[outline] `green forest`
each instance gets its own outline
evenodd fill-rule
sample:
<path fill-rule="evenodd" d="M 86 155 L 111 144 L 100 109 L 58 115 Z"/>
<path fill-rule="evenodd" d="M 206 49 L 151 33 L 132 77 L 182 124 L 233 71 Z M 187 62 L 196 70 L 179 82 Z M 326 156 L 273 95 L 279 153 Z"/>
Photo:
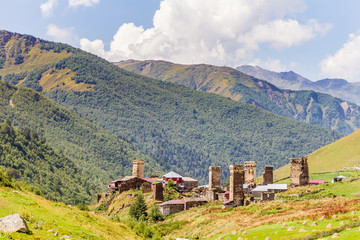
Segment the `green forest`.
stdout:
<path fill-rule="evenodd" d="M 48 199 L 60 201 L 67 203 L 76 203 L 81 202 L 90 203 L 94 198 L 96 194 L 100 189 L 93 183 L 89 177 L 84 175 L 75 165 L 75 164 L 62 154 L 54 150 L 46 141 L 45 137 L 40 137 L 36 131 L 26 128 L 17 130 L 12 127 L 10 121 L 4 121 L 0 120 L 0 161 L 2 166 L 6 167 L 11 177 L 15 179 L 19 179 L 26 185 L 32 185 L 38 187 L 41 191 L 37 191 L 36 194 L 41 194 Z"/>
<path fill-rule="evenodd" d="M 161 170 L 158 164 L 151 158 L 137 150 L 129 143 L 120 137 L 110 133 L 96 125 L 87 119 L 82 118 L 77 114 L 57 104 L 33 90 L 21 87 L 16 87 L 8 83 L 0 82 L 0 118 L 5 119 L 10 119 L 14 127 L 19 128 L 30 128 L 36 130 L 41 138 L 46 138 L 51 145 L 65 156 L 74 162 L 78 168 L 82 170 L 84 174 L 91 177 L 92 181 L 100 187 L 104 187 L 109 181 L 123 176 L 131 174 L 132 160 L 139 158 L 147 160 L 146 170 L 150 172 L 160 172 Z"/>

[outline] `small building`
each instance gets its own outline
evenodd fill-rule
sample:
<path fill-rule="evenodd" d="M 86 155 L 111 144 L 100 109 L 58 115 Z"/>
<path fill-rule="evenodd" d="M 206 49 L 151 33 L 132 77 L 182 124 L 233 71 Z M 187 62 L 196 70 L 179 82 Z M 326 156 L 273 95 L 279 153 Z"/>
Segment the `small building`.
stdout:
<path fill-rule="evenodd" d="M 344 181 L 342 180 L 346 178 L 346 177 L 342 175 L 340 175 L 332 179 L 331 183 L 332 181 L 332 183 Z"/>
<path fill-rule="evenodd" d="M 266 192 L 268 192 L 268 186 L 264 186 L 266 185 L 262 186 L 259 186 L 250 191 L 250 192 L 253 196 L 254 197 L 259 198 L 261 197 L 261 193 Z"/>
<path fill-rule="evenodd" d="M 206 204 L 208 202 L 207 199 L 203 198 L 185 198 L 184 201 L 184 210 L 187 210 L 191 208 L 200 206 Z"/>
<path fill-rule="evenodd" d="M 198 187 L 198 180 L 194 179 L 190 177 L 182 177 L 182 185 L 183 185 L 185 190 L 190 190 L 194 188 Z"/>
<path fill-rule="evenodd" d="M 175 172 L 172 171 L 164 175 L 163 176 L 163 180 L 166 182 L 171 179 L 173 181 L 178 183 L 182 183 L 183 179 L 183 177 Z"/>
<path fill-rule="evenodd" d="M 167 217 L 169 215 L 179 212 L 183 211 L 185 206 L 183 205 L 185 205 L 183 200 L 172 200 L 159 204 L 160 207 L 160 211 L 164 217 Z"/>
<path fill-rule="evenodd" d="M 266 185 L 268 189 L 269 192 L 277 193 L 279 192 L 283 192 L 288 190 L 288 188 L 287 184 L 270 184 Z"/>
<path fill-rule="evenodd" d="M 309 185 L 317 185 L 326 183 L 326 181 L 324 180 L 309 180 Z"/>

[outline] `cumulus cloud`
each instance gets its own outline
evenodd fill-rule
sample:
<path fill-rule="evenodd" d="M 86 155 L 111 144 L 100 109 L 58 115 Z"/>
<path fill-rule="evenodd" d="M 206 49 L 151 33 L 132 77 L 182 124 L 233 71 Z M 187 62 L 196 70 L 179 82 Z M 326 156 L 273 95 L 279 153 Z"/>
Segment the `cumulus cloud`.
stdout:
<path fill-rule="evenodd" d="M 219 65 L 236 65 L 251 57 L 253 52 L 260 49 L 261 43 L 273 48 L 283 48 L 295 46 L 310 40 L 318 35 L 326 33 L 330 27 L 328 24 L 322 24 L 313 19 L 303 23 L 289 17 L 307 9 L 303 0 L 270 0 L 264 1 L 242 0 L 163 0 L 160 5 L 160 9 L 155 12 L 153 19 L 153 28 L 145 29 L 141 26 L 136 26 L 132 23 L 126 23 L 119 27 L 111 42 L 109 51 L 105 51 L 99 40 L 92 42 L 83 38 L 80 44 L 82 49 L 95 53 L 111 61 L 117 61 L 130 58 L 137 59 L 163 59 L 181 63 L 209 63 Z"/>
<path fill-rule="evenodd" d="M 99 0 L 68 0 L 69 7 L 76 7 L 81 6 L 90 7 L 95 5 L 99 3 L 101 1 Z"/>
<path fill-rule="evenodd" d="M 326 77 L 337 78 L 344 78 L 350 81 L 360 81 L 360 70 L 359 66 L 360 58 L 360 34 L 350 34 L 347 42 L 343 44 L 343 46 L 333 55 L 327 57 L 320 62 L 321 71 Z"/>
<path fill-rule="evenodd" d="M 48 1 L 40 5 L 40 7 L 42 14 L 43 17 L 50 17 L 48 16 L 52 15 L 54 7 L 58 5 L 58 1 L 56 0 L 48 0 Z"/>
<path fill-rule="evenodd" d="M 47 35 L 51 37 L 56 41 L 68 43 L 74 43 L 78 41 L 78 38 L 74 32 L 74 29 L 72 28 L 61 28 L 53 24 L 52 24 L 48 26 L 47 31 Z"/>

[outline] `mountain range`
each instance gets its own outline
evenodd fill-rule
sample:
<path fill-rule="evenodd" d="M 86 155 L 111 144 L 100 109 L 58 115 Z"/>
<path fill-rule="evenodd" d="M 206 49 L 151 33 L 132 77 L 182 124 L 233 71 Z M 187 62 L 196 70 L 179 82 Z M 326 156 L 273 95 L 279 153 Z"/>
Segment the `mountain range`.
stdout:
<path fill-rule="evenodd" d="M 328 78 L 316 81 L 312 81 L 292 71 L 286 72 L 276 72 L 267 70 L 257 66 L 243 65 L 236 68 L 238 70 L 244 73 L 257 78 L 262 79 L 271 83 L 275 85 L 280 88 L 286 89 L 299 90 L 311 90 L 315 91 L 329 94 L 335 97 L 340 98 L 360 105 L 360 82 L 349 82 L 344 79 L 330 79 Z"/>
<path fill-rule="evenodd" d="M 162 61 L 140 61 L 129 60 L 114 64 L 132 72 L 165 81 L 181 84 L 195 90 L 213 93 L 235 100 L 255 105 L 276 114 L 299 121 L 325 127 L 329 129 L 337 131 L 345 136 L 360 128 L 360 107 L 348 101 L 333 97 L 327 94 L 306 90 L 297 91 L 280 89 L 271 83 L 248 75 L 229 67 L 221 67 L 202 64 L 200 65 L 183 65 Z M 294 86 L 307 84 L 309 81 L 297 75 L 293 75 L 287 78 L 294 80 L 286 82 L 290 85 L 294 83 Z"/>
<path fill-rule="evenodd" d="M 31 36 L 1 31 L 0 36 L 0 56 L 1 62 L 0 77 L 13 89 L 3 100 L 0 117 L 11 120 L 16 127 L 29 127 L 38 131 L 40 136 L 45 136 L 52 146 L 59 149 L 83 171 L 93 179 L 105 185 L 109 179 L 130 174 L 131 160 L 140 157 L 146 160 L 147 173 L 163 173 L 170 170 L 175 170 L 181 174 L 196 177 L 203 183 L 207 182 L 208 166 L 219 165 L 223 167 L 223 181 L 228 177 L 228 164 L 252 160 L 256 160 L 261 172 L 265 164 L 272 164 L 279 167 L 287 163 L 289 157 L 302 156 L 339 138 L 339 134 L 329 130 L 281 117 L 256 106 L 232 100 L 222 96 L 196 91 L 182 85 L 161 81 L 126 71 L 98 57 L 65 44 L 44 41 Z"/>

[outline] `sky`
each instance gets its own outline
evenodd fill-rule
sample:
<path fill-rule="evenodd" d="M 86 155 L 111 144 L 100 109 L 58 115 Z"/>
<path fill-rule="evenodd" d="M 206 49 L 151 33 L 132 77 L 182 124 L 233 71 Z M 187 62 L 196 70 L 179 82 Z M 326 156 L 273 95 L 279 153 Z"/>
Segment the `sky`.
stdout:
<path fill-rule="evenodd" d="M 92 53 L 113 62 L 130 59 L 145 60 L 164 60 L 184 64 L 194 64 L 203 63 L 221 66 L 236 67 L 245 64 L 255 65 L 274 71 L 293 71 L 313 81 L 325 78 L 343 78 L 352 82 L 360 81 L 360 17 L 360 1 L 356 0 L 184 0 L 13 0 L 0 0 L 0 29 L 23 34 L 29 34 L 42 39 L 66 43 Z"/>

